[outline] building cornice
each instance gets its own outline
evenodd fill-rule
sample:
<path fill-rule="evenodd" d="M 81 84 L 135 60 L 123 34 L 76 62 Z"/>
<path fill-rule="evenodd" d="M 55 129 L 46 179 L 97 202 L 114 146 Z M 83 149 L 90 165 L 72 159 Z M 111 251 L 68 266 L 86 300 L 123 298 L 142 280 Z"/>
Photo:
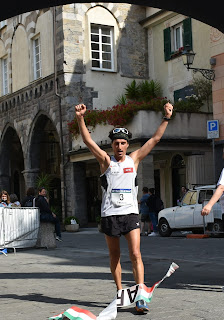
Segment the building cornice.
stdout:
<path fill-rule="evenodd" d="M 161 10 L 155 13 L 140 21 L 139 22 L 140 25 L 145 28 L 146 27 L 151 27 L 161 23 L 161 22 L 165 21 L 174 16 L 178 15 L 178 13 L 169 11 L 162 9 Z"/>

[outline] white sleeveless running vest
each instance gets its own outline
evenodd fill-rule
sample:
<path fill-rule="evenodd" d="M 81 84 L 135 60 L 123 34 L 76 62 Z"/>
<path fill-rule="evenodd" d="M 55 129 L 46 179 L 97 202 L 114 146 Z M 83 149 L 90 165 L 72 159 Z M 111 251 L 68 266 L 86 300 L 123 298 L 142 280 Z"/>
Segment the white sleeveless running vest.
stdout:
<path fill-rule="evenodd" d="M 101 181 L 102 195 L 101 216 L 103 217 L 115 215 L 121 215 L 128 214 L 132 213 L 137 214 L 139 213 L 138 207 L 137 196 L 138 191 L 137 180 L 137 174 L 135 169 L 134 162 L 132 158 L 126 155 L 124 162 L 117 162 L 114 156 L 111 157 L 111 161 L 109 166 L 105 172 L 100 176 Z"/>

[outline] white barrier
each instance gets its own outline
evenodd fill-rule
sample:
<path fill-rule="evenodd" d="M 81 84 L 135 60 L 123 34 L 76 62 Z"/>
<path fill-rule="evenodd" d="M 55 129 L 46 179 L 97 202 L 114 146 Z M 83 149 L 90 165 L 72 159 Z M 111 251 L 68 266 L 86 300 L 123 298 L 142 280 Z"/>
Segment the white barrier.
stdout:
<path fill-rule="evenodd" d="M 21 208 L 0 207 L 0 248 L 21 248 L 34 247 L 36 243 L 40 224 L 40 219 L 39 208 L 31 208 L 19 207 Z"/>

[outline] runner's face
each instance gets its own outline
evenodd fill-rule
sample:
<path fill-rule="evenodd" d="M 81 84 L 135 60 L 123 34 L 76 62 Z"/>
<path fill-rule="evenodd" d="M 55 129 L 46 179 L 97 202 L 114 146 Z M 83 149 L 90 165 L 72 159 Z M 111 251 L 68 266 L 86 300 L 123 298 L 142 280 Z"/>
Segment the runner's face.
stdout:
<path fill-rule="evenodd" d="M 112 143 L 112 147 L 116 160 L 119 160 L 126 156 L 127 149 L 129 145 L 127 141 L 128 140 L 122 139 L 115 139 Z"/>

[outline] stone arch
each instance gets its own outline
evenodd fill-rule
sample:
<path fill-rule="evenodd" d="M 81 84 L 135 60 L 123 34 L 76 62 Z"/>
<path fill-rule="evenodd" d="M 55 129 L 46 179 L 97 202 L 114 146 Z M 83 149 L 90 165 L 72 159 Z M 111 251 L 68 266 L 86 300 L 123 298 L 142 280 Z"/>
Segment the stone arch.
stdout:
<path fill-rule="evenodd" d="M 184 159 L 181 154 L 175 154 L 172 158 L 171 162 L 172 176 L 172 187 L 173 193 L 172 191 L 173 197 L 173 205 L 176 206 L 177 204 L 177 200 L 178 200 L 180 196 L 180 192 L 181 186 L 186 186 L 186 165 Z"/>
<path fill-rule="evenodd" d="M 24 196 L 25 183 L 23 175 L 24 165 L 24 157 L 21 142 L 18 134 L 14 127 L 10 124 L 7 124 L 3 132 L 1 139 L 0 150 L 1 150 L 0 155 L 0 174 L 1 188 L 6 190 L 10 193 L 16 193 L 20 201 Z"/>
<path fill-rule="evenodd" d="M 37 176 L 42 173 L 50 175 L 53 180 L 52 191 L 50 195 L 50 204 L 57 207 L 61 212 L 61 168 L 60 170 L 61 162 L 61 155 L 60 140 L 58 132 L 56 127 L 50 116 L 41 112 L 36 115 L 35 119 L 31 127 L 27 147 L 27 168 L 25 173 L 26 177 L 26 181 L 27 187 L 35 187 Z"/>
<path fill-rule="evenodd" d="M 18 25 L 18 26 L 15 31 L 12 41 L 12 91 L 14 92 L 22 88 L 27 86 L 29 83 L 29 49 L 28 41 L 27 36 L 25 29 L 23 25 Z M 23 45 L 21 48 L 21 43 L 23 43 Z"/>

